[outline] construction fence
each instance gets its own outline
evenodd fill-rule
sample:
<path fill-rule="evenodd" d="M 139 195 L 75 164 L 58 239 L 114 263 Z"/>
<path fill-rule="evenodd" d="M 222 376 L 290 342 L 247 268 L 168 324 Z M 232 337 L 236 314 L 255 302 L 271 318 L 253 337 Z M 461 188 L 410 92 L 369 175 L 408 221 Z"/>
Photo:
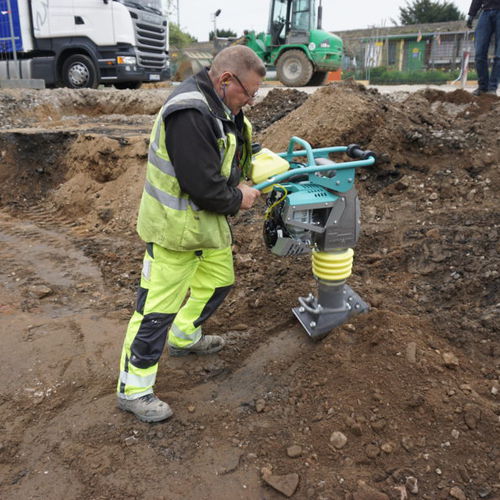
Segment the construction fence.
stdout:
<path fill-rule="evenodd" d="M 445 72 L 453 72 L 460 71 L 466 61 L 469 69 L 474 69 L 475 54 L 474 43 L 474 35 L 473 31 L 425 32 L 393 34 L 381 33 L 382 30 L 372 29 L 355 32 L 357 36 L 349 36 L 348 32 L 338 34 L 344 39 L 344 52 L 343 69 L 344 73 L 355 74 L 358 79 L 368 80 L 373 69 L 383 67 L 393 71 L 406 72 L 417 72 L 435 70 L 441 70 Z"/>

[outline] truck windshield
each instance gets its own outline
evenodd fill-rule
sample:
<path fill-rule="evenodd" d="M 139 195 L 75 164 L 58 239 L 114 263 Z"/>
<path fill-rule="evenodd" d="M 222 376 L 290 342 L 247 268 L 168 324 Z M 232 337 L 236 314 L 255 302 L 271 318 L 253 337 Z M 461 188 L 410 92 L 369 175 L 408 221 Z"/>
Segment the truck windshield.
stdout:
<path fill-rule="evenodd" d="M 166 15 L 167 13 L 168 4 L 167 0 L 114 0 L 125 5 L 139 10 L 143 10 L 154 13 L 160 15 Z"/>

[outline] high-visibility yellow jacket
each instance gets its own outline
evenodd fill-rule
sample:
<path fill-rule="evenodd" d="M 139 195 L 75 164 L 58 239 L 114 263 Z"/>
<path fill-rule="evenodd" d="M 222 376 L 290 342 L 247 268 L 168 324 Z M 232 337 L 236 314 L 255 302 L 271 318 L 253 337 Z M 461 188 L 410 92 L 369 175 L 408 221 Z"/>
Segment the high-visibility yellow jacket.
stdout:
<path fill-rule="evenodd" d="M 157 116 L 150 138 L 146 179 L 138 216 L 137 229 L 141 239 L 175 251 L 195 250 L 207 248 L 224 248 L 231 245 L 231 234 L 226 216 L 237 211 L 241 203 L 241 193 L 235 186 L 246 176 L 251 160 L 251 125 L 242 113 L 237 117 L 242 125 L 242 130 L 238 131 L 236 121 L 228 116 L 209 79 L 206 69 L 181 84 L 169 97 Z M 169 127 L 169 118 L 175 113 L 196 110 L 196 120 L 205 120 L 214 136 L 190 145 L 194 150 L 196 160 L 182 165 L 172 163 L 167 149 L 166 134 L 175 134 L 169 138 L 188 137 L 190 130 L 181 130 L 177 127 Z M 210 203 L 201 198 L 195 202 L 185 181 L 186 177 L 191 178 L 194 185 L 203 168 L 213 170 L 220 179 L 221 175 L 226 179 L 224 205 Z M 213 151 L 206 151 L 210 144 L 217 145 L 217 165 L 207 165 L 206 157 L 214 158 Z M 185 188 L 182 189 L 178 178 L 182 172 Z M 205 198 L 210 196 L 210 186 L 206 186 L 207 192 Z M 242 144 L 238 147 L 238 134 Z"/>

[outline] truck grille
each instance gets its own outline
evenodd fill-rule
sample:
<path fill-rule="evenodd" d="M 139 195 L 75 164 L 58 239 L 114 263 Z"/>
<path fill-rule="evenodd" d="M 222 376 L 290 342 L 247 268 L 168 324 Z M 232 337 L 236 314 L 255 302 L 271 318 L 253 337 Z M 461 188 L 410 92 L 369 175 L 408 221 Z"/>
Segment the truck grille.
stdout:
<path fill-rule="evenodd" d="M 135 10 L 131 12 L 131 16 L 134 22 L 135 34 L 136 34 L 138 67 L 139 66 L 155 70 L 161 70 L 165 68 L 167 60 L 166 49 L 167 45 L 166 41 L 167 33 L 167 26 L 162 24 L 157 24 L 144 20 L 145 15 L 141 11 Z"/>

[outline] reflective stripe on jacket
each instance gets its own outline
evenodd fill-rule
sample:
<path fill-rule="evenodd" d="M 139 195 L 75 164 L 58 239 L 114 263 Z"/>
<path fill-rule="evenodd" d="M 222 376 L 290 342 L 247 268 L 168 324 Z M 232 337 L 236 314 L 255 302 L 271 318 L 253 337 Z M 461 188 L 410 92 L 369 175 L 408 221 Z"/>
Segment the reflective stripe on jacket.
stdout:
<path fill-rule="evenodd" d="M 165 136 L 166 132 L 165 121 L 169 114 L 184 109 L 196 109 L 202 113 L 201 119 L 215 120 L 220 157 L 220 175 L 229 180 L 232 168 L 240 168 L 245 177 L 251 161 L 251 125 L 245 117 L 243 129 L 244 143 L 239 166 L 235 160 L 237 145 L 237 139 L 234 132 L 234 123 L 227 118 L 222 119 L 213 112 L 205 95 L 197 84 L 196 78 L 192 77 L 181 85 L 169 98 L 156 117 L 150 139 L 146 179 L 138 216 L 137 229 L 141 239 L 147 242 L 153 242 L 167 249 L 179 251 L 209 248 L 224 248 L 231 245 L 231 233 L 225 215 L 200 209 L 181 188 L 178 181 L 166 147 Z M 203 164 L 203 152 L 200 150 L 200 169 Z"/>

